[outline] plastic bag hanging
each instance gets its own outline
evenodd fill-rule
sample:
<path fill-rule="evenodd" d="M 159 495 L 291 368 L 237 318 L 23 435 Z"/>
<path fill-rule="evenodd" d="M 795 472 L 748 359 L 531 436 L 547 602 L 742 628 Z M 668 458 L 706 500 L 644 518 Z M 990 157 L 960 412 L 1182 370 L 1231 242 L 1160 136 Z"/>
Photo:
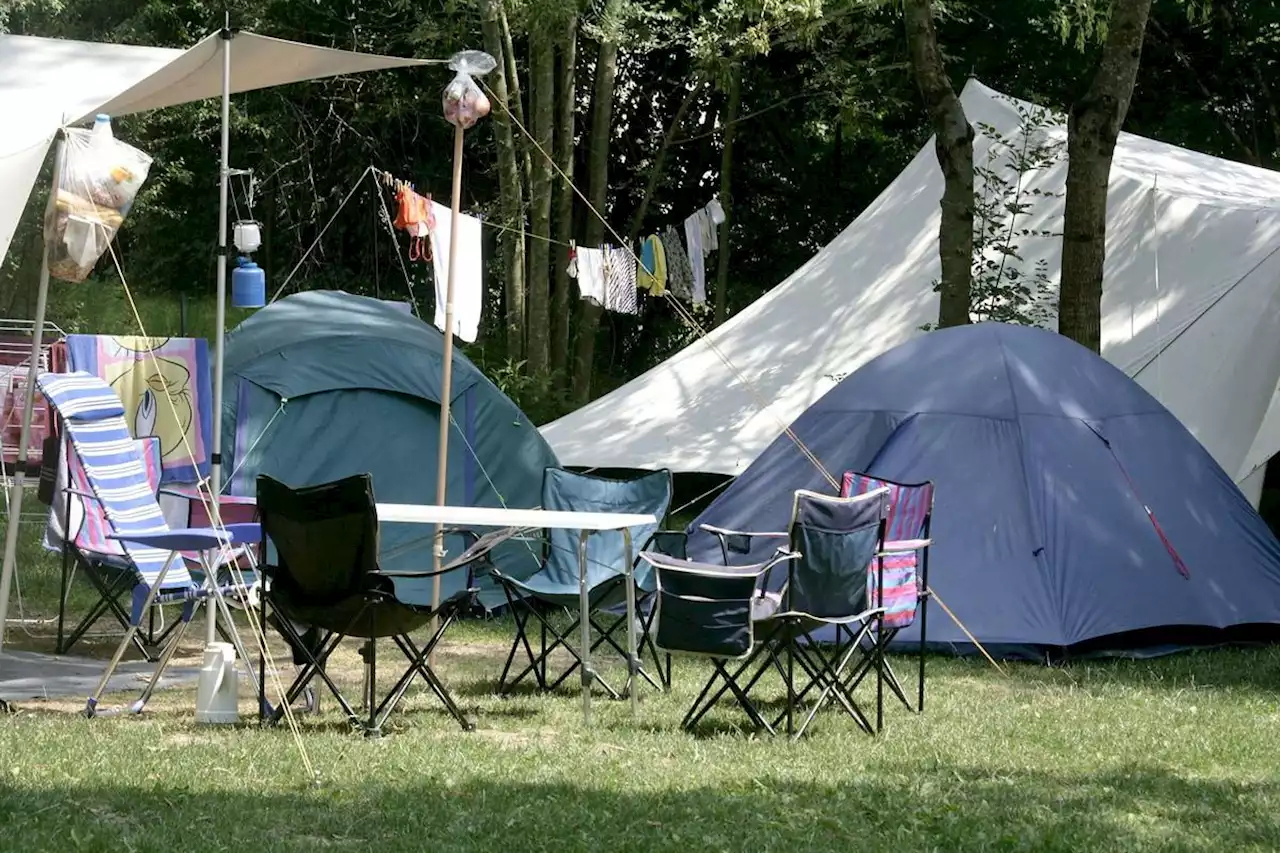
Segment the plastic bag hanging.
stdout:
<path fill-rule="evenodd" d="M 66 129 L 62 169 L 58 176 L 53 217 L 46 225 L 50 275 L 64 281 L 79 282 L 87 278 L 122 224 L 137 193 L 148 174 L 153 159 L 143 152 L 114 138 L 108 116 L 99 115 L 92 130 Z"/>
<path fill-rule="evenodd" d="M 496 68 L 496 60 L 488 54 L 481 51 L 464 51 L 454 55 L 447 66 L 456 72 L 456 76 L 445 88 L 442 101 L 445 118 L 457 128 L 469 129 L 488 114 L 491 106 L 488 98 L 473 78 L 483 76 Z"/>

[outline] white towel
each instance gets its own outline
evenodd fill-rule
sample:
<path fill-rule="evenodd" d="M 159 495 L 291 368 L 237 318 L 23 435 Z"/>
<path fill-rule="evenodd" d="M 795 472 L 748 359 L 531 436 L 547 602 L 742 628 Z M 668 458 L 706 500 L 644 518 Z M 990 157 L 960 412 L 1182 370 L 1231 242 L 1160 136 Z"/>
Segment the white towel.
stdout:
<path fill-rule="evenodd" d="M 706 303 L 705 260 L 706 255 L 703 244 L 703 218 L 700 211 L 686 218 L 684 225 L 688 254 L 692 272 L 693 288 L 693 303 Z"/>
<path fill-rule="evenodd" d="M 477 337 L 484 298 L 481 223 L 478 218 L 460 213 L 454 292 L 454 335 L 466 342 L 474 342 Z M 435 325 L 444 332 L 446 326 L 445 307 L 448 278 L 450 235 L 452 215 L 450 207 L 431 201 L 435 227 L 431 235 L 436 296 Z"/>
<path fill-rule="evenodd" d="M 603 250 L 598 248 L 586 248 L 578 247 L 577 252 L 577 280 L 582 298 L 602 307 L 606 306 L 606 285 Z"/>

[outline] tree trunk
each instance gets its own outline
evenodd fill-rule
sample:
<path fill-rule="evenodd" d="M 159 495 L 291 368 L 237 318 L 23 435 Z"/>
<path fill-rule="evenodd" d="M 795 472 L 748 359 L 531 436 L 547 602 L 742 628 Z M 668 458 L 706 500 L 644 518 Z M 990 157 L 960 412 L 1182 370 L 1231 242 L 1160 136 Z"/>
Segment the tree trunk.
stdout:
<path fill-rule="evenodd" d="M 545 375 L 549 368 L 550 318 L 550 250 L 553 173 L 551 157 L 554 141 L 555 111 L 555 59 L 554 40 L 549 26 L 542 22 L 535 22 L 530 32 L 530 65 L 531 69 L 530 102 L 532 133 L 540 152 L 534 152 L 531 194 L 531 243 L 529 247 L 527 338 L 526 356 L 529 373 L 534 376 Z"/>
<path fill-rule="evenodd" d="M 511 109 L 511 114 L 519 125 L 526 127 L 522 97 L 513 39 L 504 4 L 498 3 L 499 22 L 502 41 L 502 53 L 509 92 L 509 102 Z M 530 146 L 526 144 L 520 144 L 517 149 L 523 173 L 524 186 L 532 186 Z"/>
<path fill-rule="evenodd" d="M 490 77 L 489 83 L 499 103 L 493 118 L 497 138 L 500 192 L 505 229 L 500 236 L 505 278 L 505 295 L 504 328 L 507 358 L 518 361 L 524 357 L 525 271 L 525 248 L 523 206 L 523 182 L 510 114 L 500 105 L 507 105 L 513 110 L 512 98 L 518 103 L 518 89 L 513 97 L 508 84 L 508 69 L 515 66 L 501 60 Z M 505 58 L 502 33 L 502 0 L 485 0 L 482 10 L 482 30 L 485 50 L 495 57 Z"/>
<path fill-rule="evenodd" d="M 740 109 L 742 62 L 735 62 L 732 69 L 726 109 L 720 182 L 720 202 L 724 212 L 724 220 L 719 227 L 718 248 L 718 263 L 715 292 L 714 320 L 717 327 L 727 319 L 728 304 L 728 282 L 730 251 L 730 232 L 732 220 L 731 176 L 734 142 Z"/>
<path fill-rule="evenodd" d="M 1106 233 L 1107 200 L 1110 169 L 1118 135 L 1127 114 L 1141 58 L 1143 42 L 1152 0 L 1113 0 L 1106 41 L 1095 74 L 1084 96 L 1073 104 L 1068 119 L 1068 171 L 1066 176 L 1058 332 L 1099 353 L 1101 348 L 1100 321 Z"/>
<path fill-rule="evenodd" d="M 950 83 L 938 47 L 931 0 L 904 0 L 907 41 L 916 81 L 929 112 L 935 135 L 935 151 L 944 179 L 939 236 L 939 252 L 942 272 L 938 326 L 947 327 L 970 323 L 970 298 L 973 252 L 974 183 L 973 148 L 974 132 Z"/>
<path fill-rule="evenodd" d="M 599 48 L 592 104 L 592 124 L 589 142 L 588 167 L 589 200 L 596 213 L 589 212 L 584 232 L 584 245 L 593 247 L 603 241 L 605 230 L 601 217 L 607 215 L 609 154 L 614 93 L 618 64 L 618 46 L 607 25 Z M 572 392 L 575 403 L 582 405 L 589 401 L 597 333 L 602 309 L 592 303 L 583 303 L 575 351 Z M 616 19 L 621 10 L 621 0 L 607 0 L 603 16 L 607 23 Z"/>
<path fill-rule="evenodd" d="M 573 238 L 573 212 L 575 196 L 571 181 L 574 167 L 576 89 L 575 70 L 578 20 L 575 13 L 566 23 L 560 54 L 556 129 L 555 133 L 556 161 L 564 176 L 556 175 L 555 244 L 550 249 L 554 261 L 555 283 L 552 312 L 551 366 L 557 381 L 566 387 L 573 312 L 571 299 L 572 285 L 568 273 L 568 251 L 564 246 Z"/>

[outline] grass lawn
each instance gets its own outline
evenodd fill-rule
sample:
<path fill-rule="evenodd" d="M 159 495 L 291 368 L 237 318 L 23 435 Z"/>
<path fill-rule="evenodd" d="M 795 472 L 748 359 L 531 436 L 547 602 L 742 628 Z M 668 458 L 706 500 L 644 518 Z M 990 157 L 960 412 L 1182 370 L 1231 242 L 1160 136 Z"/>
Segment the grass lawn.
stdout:
<path fill-rule="evenodd" d="M 1280 650 L 1198 652 L 1152 662 L 1109 662 L 1052 669 L 1016 664 L 1003 677 L 984 662 L 931 659 L 927 714 L 918 716 L 887 702 L 885 734 L 872 740 L 846 719 L 824 714 L 806 739 L 796 744 L 734 731 L 741 717 L 727 704 L 715 714 L 711 733 L 691 737 L 675 727 L 709 670 L 699 662 L 678 663 L 671 695 L 645 690 L 639 719 L 630 719 L 627 704 L 597 700 L 595 726 L 584 732 L 576 688 L 551 696 L 492 697 L 511 625 L 503 620 L 460 624 L 440 656 L 439 669 L 480 729 L 464 734 L 419 682 L 381 740 L 350 733 L 327 695 L 321 717 L 300 717 L 300 741 L 284 726 L 264 731 L 251 723 L 224 729 L 193 724 L 194 689 L 162 691 L 141 718 L 82 719 L 82 699 L 21 703 L 20 713 L 0 720 L 0 849 L 19 851 L 412 851 L 469 850 L 893 851 L 1280 850 L 1280 726 L 1274 689 L 1280 684 Z M 24 563 L 28 616 L 41 609 L 34 593 L 51 587 L 48 563 Z M 335 669 L 354 700 L 359 694 L 356 655 L 347 650 Z M 379 672 L 390 682 L 392 648 L 386 643 Z M 299 742 L 319 780 L 313 785 L 301 757 Z"/>

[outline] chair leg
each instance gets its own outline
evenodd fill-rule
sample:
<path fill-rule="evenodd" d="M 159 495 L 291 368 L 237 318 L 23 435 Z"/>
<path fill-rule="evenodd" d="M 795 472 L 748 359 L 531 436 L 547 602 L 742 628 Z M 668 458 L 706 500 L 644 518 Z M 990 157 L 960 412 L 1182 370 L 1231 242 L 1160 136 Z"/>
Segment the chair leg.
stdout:
<path fill-rule="evenodd" d="M 415 675 L 421 675 L 452 717 L 460 724 L 464 731 L 473 731 L 476 723 L 465 715 L 455 701 L 451 693 L 430 664 L 429 657 L 457 616 L 457 608 L 443 612 L 439 626 L 425 645 L 420 649 L 416 647 L 411 638 L 402 635 L 392 638 L 409 661 L 409 667 L 381 704 L 379 711 L 381 724 L 400 701 Z"/>

